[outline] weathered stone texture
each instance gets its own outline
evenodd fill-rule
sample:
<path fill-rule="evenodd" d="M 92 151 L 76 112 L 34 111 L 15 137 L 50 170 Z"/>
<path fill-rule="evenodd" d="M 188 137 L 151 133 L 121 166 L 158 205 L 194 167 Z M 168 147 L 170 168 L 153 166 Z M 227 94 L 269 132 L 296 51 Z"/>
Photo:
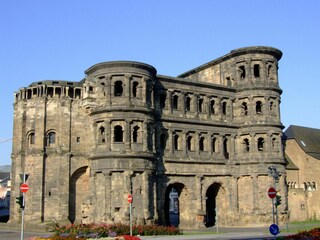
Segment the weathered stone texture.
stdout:
<path fill-rule="evenodd" d="M 26 172 L 31 173 L 28 181 L 30 188 L 26 200 L 26 221 L 45 222 L 55 220 L 61 222 L 104 222 L 113 223 L 129 221 L 129 205 L 127 201 L 128 194 L 133 194 L 133 223 L 144 224 L 158 223 L 165 225 L 171 224 L 173 215 L 178 218 L 180 228 L 212 226 L 218 221 L 222 225 L 270 224 L 271 214 L 270 200 L 267 196 L 267 190 L 272 184 L 272 178 L 268 176 L 268 166 L 273 165 L 277 167 L 281 175 L 285 175 L 285 164 L 283 156 L 281 139 L 283 126 L 280 121 L 280 96 L 283 91 L 279 88 L 277 69 L 282 54 L 279 50 L 268 47 L 250 47 L 235 50 L 220 58 L 175 77 L 157 75 L 155 67 L 139 62 L 107 62 L 94 65 L 85 72 L 85 77 L 81 82 L 49 81 L 36 82 L 16 92 L 14 106 L 13 177 L 12 199 L 18 195 L 19 173 Z M 12 204 L 10 221 L 19 221 L 18 208 Z M 285 187 L 284 180 L 281 176 L 280 185 Z M 283 204 L 284 213 L 287 207 Z M 175 192 L 178 198 L 172 196 Z"/>

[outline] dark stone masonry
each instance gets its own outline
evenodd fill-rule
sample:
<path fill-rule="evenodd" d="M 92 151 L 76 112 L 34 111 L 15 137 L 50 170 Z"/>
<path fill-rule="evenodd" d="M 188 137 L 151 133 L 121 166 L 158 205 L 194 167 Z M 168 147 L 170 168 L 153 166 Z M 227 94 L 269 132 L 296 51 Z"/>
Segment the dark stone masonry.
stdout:
<path fill-rule="evenodd" d="M 15 92 L 14 109 L 14 131 L 13 135 L 11 211 L 10 222 L 20 222 L 20 212 L 14 198 L 19 195 L 20 174 L 24 172 L 30 174 L 27 182 L 30 187 L 26 197 L 25 220 L 34 223 L 48 223 L 52 221 L 78 223 L 103 222 L 108 223 L 129 222 L 129 212 L 128 193 L 133 195 L 133 223 L 138 224 L 174 224 L 184 228 L 199 228 L 215 225 L 218 220 L 220 225 L 261 225 L 272 223 L 272 207 L 266 192 L 274 181 L 268 174 L 268 166 L 276 166 L 281 175 L 278 184 L 284 202 L 279 208 L 279 221 L 286 221 L 286 172 L 281 139 L 283 126 L 280 120 L 280 96 L 282 92 L 278 80 L 278 62 L 282 55 L 280 50 L 269 47 L 248 47 L 234 50 L 219 58 L 175 77 L 159 75 L 154 67 L 140 62 L 120 61 L 99 63 L 86 70 L 84 79 L 78 82 L 48 80 L 35 82 Z"/>

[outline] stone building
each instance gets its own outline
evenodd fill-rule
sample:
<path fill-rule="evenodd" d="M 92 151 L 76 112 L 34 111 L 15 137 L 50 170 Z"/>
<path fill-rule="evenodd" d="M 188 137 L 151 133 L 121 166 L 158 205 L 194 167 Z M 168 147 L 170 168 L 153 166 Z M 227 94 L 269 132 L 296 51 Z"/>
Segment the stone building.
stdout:
<path fill-rule="evenodd" d="M 19 194 L 19 173 L 29 173 L 28 182 L 30 189 L 26 196 L 25 221 L 42 222 L 56 221 L 63 222 L 129 222 L 128 193 L 133 195 L 133 222 L 139 224 L 170 224 L 174 220 L 182 228 L 212 226 L 218 221 L 220 225 L 268 224 L 272 222 L 272 207 L 266 191 L 274 181 L 268 174 L 268 166 L 276 166 L 281 175 L 278 186 L 281 190 L 282 199 L 286 199 L 286 173 L 281 141 L 283 125 L 280 120 L 280 96 L 282 92 L 278 80 L 278 62 L 282 55 L 280 50 L 269 47 L 248 47 L 234 50 L 224 56 L 186 72 L 176 77 L 158 75 L 154 67 L 143 63 L 127 61 L 103 62 L 86 69 L 84 79 L 78 82 L 62 81 L 38 81 L 16 92 L 14 103 L 14 126 L 12 159 L 13 183 L 12 198 Z M 19 221 L 19 208 L 12 200 L 10 222 Z M 285 218 L 287 206 L 283 203 L 280 208 L 280 221 Z"/>
<path fill-rule="evenodd" d="M 318 187 L 320 180 L 319 171 L 320 173 L 320 129 L 317 129 L 292 125 L 284 132 L 285 144 L 285 156 L 288 162 L 287 169 L 288 199 L 288 210 L 291 221 L 295 221 L 316 220 L 320 219 L 320 204 L 319 206 L 320 193 Z"/>

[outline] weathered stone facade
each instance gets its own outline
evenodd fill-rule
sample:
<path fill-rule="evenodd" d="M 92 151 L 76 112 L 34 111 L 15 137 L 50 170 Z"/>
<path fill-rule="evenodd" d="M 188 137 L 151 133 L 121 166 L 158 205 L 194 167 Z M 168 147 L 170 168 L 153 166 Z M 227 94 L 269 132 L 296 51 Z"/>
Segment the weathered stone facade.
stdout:
<path fill-rule="evenodd" d="M 155 68 L 144 63 L 123 61 L 98 63 L 85 71 L 86 77 L 81 82 L 53 81 L 35 82 L 15 93 L 14 112 L 14 134 L 12 158 L 13 166 L 13 187 L 11 195 L 13 199 L 19 194 L 19 173 L 26 172 L 31 173 L 28 182 L 30 189 L 26 196 L 25 221 L 46 222 L 54 219 L 60 222 L 129 222 L 129 205 L 126 198 L 130 192 L 133 196 L 133 214 L 135 224 L 170 224 L 171 218 L 170 192 L 174 189 L 178 194 L 176 205 L 180 227 L 204 227 L 203 219 L 207 219 L 207 226 L 213 226 L 218 218 L 219 225 L 268 224 L 272 222 L 271 204 L 266 192 L 274 180 L 268 175 L 268 166 L 275 165 L 281 174 L 279 185 L 282 197 L 286 199 L 285 168 L 281 140 L 283 127 L 280 120 L 280 96 L 282 92 L 278 83 L 278 62 L 283 54 L 279 50 L 268 47 L 248 47 L 234 50 L 215 60 L 175 77 L 157 75 Z M 11 200 L 11 221 L 19 221 L 18 206 Z M 280 222 L 286 214 L 287 204 L 282 204 L 280 209 Z"/>

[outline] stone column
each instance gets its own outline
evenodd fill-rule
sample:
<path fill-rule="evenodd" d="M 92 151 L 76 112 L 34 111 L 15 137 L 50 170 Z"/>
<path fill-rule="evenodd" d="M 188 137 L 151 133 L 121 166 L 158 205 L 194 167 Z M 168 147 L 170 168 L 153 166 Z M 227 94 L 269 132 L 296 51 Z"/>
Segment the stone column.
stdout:
<path fill-rule="evenodd" d="M 110 120 L 106 120 L 105 122 L 106 132 L 106 150 L 109 151 L 111 150 L 111 143 L 113 140 L 111 134 L 111 124 Z"/>
<path fill-rule="evenodd" d="M 112 209 L 111 211 L 112 200 L 111 202 L 112 196 L 112 173 L 109 171 L 104 171 L 103 174 L 105 178 L 105 219 L 108 221 L 112 221 L 111 217 Z"/>
<path fill-rule="evenodd" d="M 231 187 L 232 191 L 231 200 L 231 205 L 234 212 L 238 212 L 238 205 L 239 207 L 238 203 L 239 199 L 238 198 L 239 194 L 238 193 L 238 182 L 239 176 L 233 176 L 231 180 L 232 184 L 232 189 Z"/>
<path fill-rule="evenodd" d="M 171 114 L 173 113 L 172 101 L 172 97 L 173 93 L 172 90 L 168 90 L 167 95 L 167 101 L 166 101 L 168 104 L 168 109 Z"/>
<path fill-rule="evenodd" d="M 258 186 L 259 188 L 258 183 L 258 175 L 254 174 L 252 175 L 252 179 L 253 195 L 253 209 L 254 211 L 259 209 L 259 205 L 258 198 L 259 200 L 258 190 L 259 192 Z"/>
<path fill-rule="evenodd" d="M 131 75 L 127 74 L 124 77 L 124 82 L 125 86 L 123 87 L 125 87 L 124 94 L 130 105 L 131 103 L 131 83 L 130 81 Z"/>
<path fill-rule="evenodd" d="M 145 119 L 143 123 L 143 150 L 145 153 L 148 149 L 148 139 L 149 141 L 148 134 L 148 123 L 146 119 Z"/>
<path fill-rule="evenodd" d="M 152 189 L 149 189 L 149 186 L 151 186 L 150 181 L 151 172 L 147 170 L 145 171 L 144 171 L 142 175 L 143 181 L 143 204 L 144 218 L 145 220 L 149 220 L 152 219 L 152 215 L 150 209 L 150 196 L 152 193 Z"/>
<path fill-rule="evenodd" d="M 125 147 L 126 150 L 130 150 L 131 148 L 131 137 L 130 139 L 131 133 L 131 125 L 129 120 L 125 120 L 125 139 L 124 143 Z"/>
<path fill-rule="evenodd" d="M 104 91 L 105 89 L 106 99 L 106 106 L 109 106 L 111 103 L 112 96 L 111 89 L 111 77 L 110 75 L 106 75 L 106 85 Z"/>

